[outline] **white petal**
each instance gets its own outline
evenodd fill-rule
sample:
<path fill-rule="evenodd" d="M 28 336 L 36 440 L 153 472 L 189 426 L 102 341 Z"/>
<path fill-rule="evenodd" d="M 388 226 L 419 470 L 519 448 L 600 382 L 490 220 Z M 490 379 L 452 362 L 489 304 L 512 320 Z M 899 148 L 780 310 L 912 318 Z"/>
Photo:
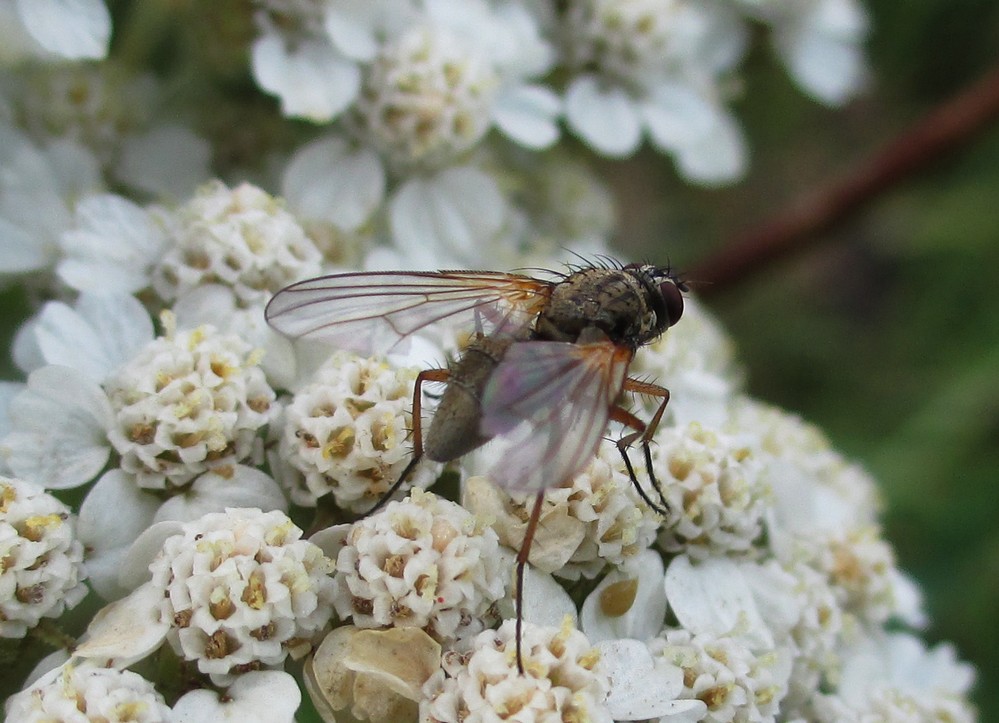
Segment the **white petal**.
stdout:
<path fill-rule="evenodd" d="M 119 569 L 119 584 L 126 589 L 137 589 L 146 583 L 150 578 L 149 566 L 162 550 L 164 541 L 168 538 L 181 533 L 183 523 L 171 520 L 151 524 L 138 536 L 126 552 Z"/>
<path fill-rule="evenodd" d="M 443 171 L 435 176 L 411 179 L 403 185 L 391 203 L 390 213 L 393 235 L 397 244 L 409 255 L 432 255 L 439 248 L 463 257 L 471 257 L 490 243 L 502 223 L 506 206 L 498 187 L 493 179 L 479 170 L 469 167 L 455 167 Z"/>
<path fill-rule="evenodd" d="M 289 674 L 279 671 L 253 671 L 241 675 L 225 693 L 224 699 L 220 699 L 220 694 L 212 690 L 201 689 L 189 692 L 178 700 L 173 709 L 174 723 L 201 723 L 205 721 L 234 721 L 240 723 L 292 723 L 296 711 L 301 702 L 301 694 L 294 678 Z"/>
<path fill-rule="evenodd" d="M 591 642 L 624 638 L 631 638 L 644 641 L 650 639 L 659 633 L 663 626 L 667 604 L 663 588 L 664 569 L 661 557 L 655 551 L 645 550 L 621 570 L 615 570 L 608 574 L 584 601 L 581 612 L 581 628 Z M 632 606 L 622 615 L 613 618 L 601 610 L 601 595 L 610 585 L 630 579 L 637 579 L 638 586 Z"/>
<path fill-rule="evenodd" d="M 40 313 L 35 333 L 46 363 L 69 366 L 100 383 L 112 372 L 131 358 L 140 349 L 155 337 L 152 321 L 142 304 L 132 296 L 101 296 L 85 293 L 80 296 L 74 309 L 60 302 L 48 302 Z"/>
<path fill-rule="evenodd" d="M 156 522 L 168 520 L 190 521 L 212 512 L 222 512 L 228 507 L 257 508 L 267 511 L 274 510 L 287 511 L 288 504 L 277 482 L 261 471 L 244 465 L 236 465 L 228 477 L 209 471 L 199 476 L 185 494 L 174 496 L 162 504 L 155 517 Z"/>
<path fill-rule="evenodd" d="M 60 277 L 74 289 L 101 294 L 128 294 L 140 291 L 149 285 L 149 269 L 158 258 L 167 241 L 164 231 L 145 209 L 120 196 L 101 194 L 81 200 L 76 209 L 76 228 L 62 234 L 60 242 L 66 255 L 57 268 Z"/>
<path fill-rule="evenodd" d="M 315 122 L 327 122 L 337 116 L 353 102 L 360 88 L 360 71 L 354 63 L 344 59 L 327 43 L 315 40 L 301 42 L 290 52 L 282 38 L 275 35 L 267 35 L 255 40 L 252 50 L 253 74 L 263 89 L 278 96 L 281 102 L 282 115 L 306 118 Z"/>
<path fill-rule="evenodd" d="M 155 195 L 173 199 L 184 199 L 210 177 L 211 145 L 187 127 L 176 125 L 163 125 L 151 129 L 141 134 L 126 136 L 122 141 L 121 158 L 115 169 L 116 178 L 135 188 Z"/>
<path fill-rule="evenodd" d="M 108 605 L 95 615 L 83 637 L 83 641 L 74 651 L 75 656 L 94 660 L 101 664 L 111 663 L 118 668 L 123 668 L 147 656 L 162 644 L 171 623 L 160 620 L 160 604 L 163 594 L 162 589 L 149 584 L 136 589 L 131 595 Z"/>
<path fill-rule="evenodd" d="M 566 92 L 565 101 L 565 113 L 569 127 L 592 148 L 601 154 L 612 157 L 623 157 L 631 154 L 637 149 L 641 140 L 641 126 L 638 113 L 632 100 L 622 88 L 615 86 L 601 88 L 598 79 L 592 76 L 582 76 L 572 82 Z"/>
<path fill-rule="evenodd" d="M 525 570 L 523 606 L 523 620 L 542 626 L 559 628 L 567 614 L 576 625 L 577 613 L 575 605 L 567 593 L 551 574 L 543 572 L 528 564 Z M 515 569 L 515 560 L 513 554 L 507 569 L 511 570 Z"/>
<path fill-rule="evenodd" d="M 364 224 L 383 200 L 385 191 L 385 174 L 377 154 L 369 148 L 352 149 L 344 139 L 337 137 L 324 137 L 306 144 L 293 155 L 282 177 L 282 194 L 299 217 L 324 220 L 345 231 L 354 231 Z"/>
<path fill-rule="evenodd" d="M 19 274 L 44 269 L 50 262 L 51 255 L 49 249 L 34 236 L 19 226 L 5 219 L 0 216 L 0 261 L 3 274 Z"/>
<path fill-rule="evenodd" d="M 110 428 L 112 413 L 109 402 L 101 387 L 69 367 L 47 366 L 34 371 L 28 379 L 28 388 L 13 400 L 9 411 L 13 432 L 2 441 L 8 464 L 18 477 L 36 482 L 50 489 L 63 489 L 78 486 L 90 480 L 106 464 L 110 451 L 105 432 Z"/>
<path fill-rule="evenodd" d="M 665 83 L 658 86 L 646 97 L 641 105 L 642 116 L 654 144 L 668 152 L 695 141 L 705 134 L 705 129 L 711 127 L 715 121 L 717 114 L 712 104 L 693 88 L 682 83 Z"/>
<path fill-rule="evenodd" d="M 343 54 L 352 59 L 363 62 L 370 62 L 374 59 L 380 47 L 379 40 L 376 36 L 372 6 L 378 5 L 368 0 L 339 0 L 334 4 L 326 4 L 325 9 L 324 28 L 331 41 Z"/>
<path fill-rule="evenodd" d="M 132 478 L 121 470 L 115 469 L 104 474 L 89 491 L 80 508 L 78 527 L 79 538 L 87 547 L 87 569 L 89 581 L 102 598 L 109 600 L 127 595 L 135 586 L 125 588 L 120 585 L 119 577 L 123 560 L 131 545 L 151 525 L 160 501 L 155 495 L 141 490 Z"/>
<path fill-rule="evenodd" d="M 666 573 L 665 588 L 669 603 L 681 625 L 694 634 L 705 633 L 716 637 L 735 635 L 761 647 L 770 648 L 774 646 L 773 635 L 760 616 L 752 593 L 738 564 L 726 558 L 712 558 L 694 565 L 687 556 L 680 555 L 671 562 Z"/>
<path fill-rule="evenodd" d="M 102 0 L 17 0 L 18 11 L 27 30 L 43 48 L 66 59 L 98 59 L 106 57 L 111 30 L 111 18 Z"/>
<path fill-rule="evenodd" d="M 610 691 L 604 703 L 615 720 L 641 720 L 659 717 L 686 710 L 690 703 L 700 703 L 701 713 L 706 712 L 706 705 L 700 701 L 677 701 L 676 697 L 683 691 L 683 670 L 660 659 L 655 661 L 645 644 L 636 640 L 622 639 L 597 643 L 596 647 L 600 653 L 599 669 L 610 677 Z"/>
<path fill-rule="evenodd" d="M 737 181 L 744 175 L 748 165 L 748 151 L 740 127 L 726 112 L 719 111 L 714 124 L 710 128 L 710 132 L 695 142 L 677 149 L 675 156 L 678 171 L 689 180 L 707 186 L 721 185 Z"/>
<path fill-rule="evenodd" d="M 502 91 L 496 100 L 494 120 L 498 128 L 507 136 L 521 145 L 533 150 L 546 148 L 558 140 L 559 130 L 557 119 L 561 109 L 561 104 L 557 95 L 545 86 L 518 86 Z"/>
<path fill-rule="evenodd" d="M 856 43 L 813 32 L 806 29 L 790 29 L 775 36 L 774 42 L 779 54 L 795 81 L 808 93 L 818 100 L 829 105 L 840 105 L 854 95 L 861 87 L 866 76 L 866 67 L 862 50 Z"/>

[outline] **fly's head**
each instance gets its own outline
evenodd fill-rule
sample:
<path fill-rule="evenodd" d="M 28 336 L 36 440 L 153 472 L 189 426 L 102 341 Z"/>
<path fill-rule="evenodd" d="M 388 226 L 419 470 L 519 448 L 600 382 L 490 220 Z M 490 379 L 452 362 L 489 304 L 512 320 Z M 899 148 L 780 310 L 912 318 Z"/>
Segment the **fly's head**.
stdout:
<path fill-rule="evenodd" d="M 659 267 L 647 264 L 629 264 L 623 267 L 623 271 L 633 277 L 641 286 L 644 307 L 639 327 L 631 341 L 637 347 L 653 341 L 681 318 L 684 305 L 682 293 L 688 290 L 686 285 L 667 267 Z"/>

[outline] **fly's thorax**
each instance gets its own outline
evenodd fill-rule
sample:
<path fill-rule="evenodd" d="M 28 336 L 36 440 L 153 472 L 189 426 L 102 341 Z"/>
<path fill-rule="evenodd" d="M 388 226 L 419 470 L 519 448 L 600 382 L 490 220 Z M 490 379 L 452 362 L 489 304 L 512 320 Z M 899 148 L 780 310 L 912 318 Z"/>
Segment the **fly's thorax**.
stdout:
<path fill-rule="evenodd" d="M 591 268 L 575 272 L 554 288 L 549 303 L 540 316 L 535 327 L 536 337 L 547 340 L 576 342 L 584 331 L 596 327 L 613 343 L 638 347 L 660 334 L 659 320 L 650 303 L 649 291 L 637 275 L 622 269 Z"/>

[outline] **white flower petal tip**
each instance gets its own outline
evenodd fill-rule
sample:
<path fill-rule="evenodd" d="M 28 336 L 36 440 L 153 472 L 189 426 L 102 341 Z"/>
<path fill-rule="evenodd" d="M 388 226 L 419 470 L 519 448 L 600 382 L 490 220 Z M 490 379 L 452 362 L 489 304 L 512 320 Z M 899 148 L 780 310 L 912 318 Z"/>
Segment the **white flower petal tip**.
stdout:
<path fill-rule="evenodd" d="M 610 689 L 605 704 L 615 720 L 629 721 L 659 718 L 673 722 L 679 720 L 698 720 L 707 710 L 706 704 L 698 700 L 677 700 L 678 696 L 683 692 L 683 670 L 661 659 L 654 659 L 646 645 L 638 640 L 628 639 L 600 642 L 595 646 L 601 655 L 598 669 L 608 676 Z"/>
<path fill-rule="evenodd" d="M 625 565 L 624 569 L 611 571 L 584 601 L 581 612 L 581 627 L 593 643 L 623 638 L 645 640 L 652 638 L 662 629 L 667 603 L 663 588 L 664 568 L 661 556 L 652 550 L 645 550 Z"/>
<path fill-rule="evenodd" d="M 162 644 L 170 627 L 168 622 L 162 621 L 160 613 L 162 591 L 154 586 L 147 583 L 127 597 L 108 605 L 95 615 L 80 643 L 74 651 L 74 656 L 95 661 L 99 665 L 111 664 L 115 667 L 124 668 L 144 658 Z"/>
<path fill-rule="evenodd" d="M 301 702 L 301 694 L 295 679 L 283 671 L 252 671 L 242 675 L 226 689 L 224 695 L 212 690 L 197 690 L 187 693 L 179 699 L 172 709 L 174 723 L 201 723 L 205 721 L 231 721 L 235 723 L 293 723 L 296 712 Z"/>
<path fill-rule="evenodd" d="M 566 119 L 570 128 L 594 150 L 603 155 L 616 158 L 626 157 L 636 151 L 641 141 L 642 127 L 638 111 L 634 102 L 624 90 L 616 86 L 602 87 L 599 80 L 592 76 L 581 76 L 569 86 L 564 100 Z"/>

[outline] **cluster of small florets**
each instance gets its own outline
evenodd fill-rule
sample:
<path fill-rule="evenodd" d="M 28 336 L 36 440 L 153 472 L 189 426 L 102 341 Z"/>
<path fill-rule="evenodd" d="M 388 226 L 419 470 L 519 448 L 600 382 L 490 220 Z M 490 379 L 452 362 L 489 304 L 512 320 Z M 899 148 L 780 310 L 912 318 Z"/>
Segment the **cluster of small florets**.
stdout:
<path fill-rule="evenodd" d="M 545 492 L 539 527 L 532 545 L 531 564 L 566 579 L 593 578 L 610 566 L 619 566 L 652 543 L 662 521 L 660 514 L 642 500 L 631 481 L 619 451 L 613 444 L 603 444 L 592 462 L 565 487 L 549 489 Z M 494 520 L 492 524 L 503 544 L 515 550 L 522 544 L 534 496 L 522 494 L 509 495 L 484 478 L 474 478 L 466 483 L 465 503 L 481 517 Z"/>
<path fill-rule="evenodd" d="M 44 617 L 58 617 L 65 610 L 75 607 L 87 594 L 83 562 L 84 548 L 75 535 L 74 517 L 68 507 L 36 485 L 16 479 L 0 477 L 0 638 L 21 638 Z"/>
<path fill-rule="evenodd" d="M 695 422 L 685 427 L 665 429 L 658 435 L 656 448 L 653 452 L 654 464 L 671 514 L 659 539 L 660 545 L 669 553 L 685 552 L 695 560 L 717 555 L 749 553 L 763 529 L 763 520 L 770 491 L 762 475 L 763 467 L 749 448 L 738 439 L 711 431 Z"/>
<path fill-rule="evenodd" d="M 159 489 L 181 486 L 211 467 L 239 463 L 257 453 L 257 432 L 269 421 L 276 396 L 259 367 L 259 354 L 238 336 L 219 334 L 211 326 L 189 331 L 175 331 L 169 318 L 167 334 L 152 341 L 104 384 L 116 416 L 107 437 L 121 456 L 121 468 L 135 476 L 140 487 Z"/>
<path fill-rule="evenodd" d="M 175 719 L 162 695 L 156 691 L 151 683 L 132 671 L 101 667 L 90 664 L 75 665 L 68 663 L 47 673 L 26 689 L 10 698 L 6 706 L 6 721 L 22 723 L 46 723 L 50 721 L 127 721 L 137 723 L 167 723 Z"/>
<path fill-rule="evenodd" d="M 481 632 L 471 643 L 469 653 L 445 653 L 441 670 L 428 681 L 424 688 L 425 699 L 420 706 L 420 720 L 426 723 L 441 723 L 465 720 L 490 720 L 515 716 L 520 720 L 588 721 L 610 723 L 611 715 L 603 705 L 609 687 L 607 678 L 596 669 L 599 657 L 585 636 L 567 622 L 560 629 L 543 628 L 528 624 L 524 625 L 521 646 L 524 675 L 517 668 L 514 621 L 507 621 L 498 630 Z"/>
<path fill-rule="evenodd" d="M 327 624 L 332 613 L 333 580 L 330 576 L 334 565 L 317 546 L 301 538 L 303 533 L 282 511 L 263 512 L 253 509 L 230 509 L 223 513 L 212 513 L 184 525 L 182 533 L 168 538 L 163 544 L 162 552 L 150 566 L 153 586 L 163 590 L 159 619 L 170 623 L 167 639 L 178 654 L 197 663 L 198 669 L 220 684 L 228 684 L 237 673 L 256 668 L 279 666 L 289 655 L 296 659 L 309 652 L 314 638 Z"/>
<path fill-rule="evenodd" d="M 699 720 L 721 723 L 731 721 L 773 720 L 780 710 L 780 705 L 787 691 L 787 682 L 790 670 L 790 651 L 786 649 L 769 649 L 754 651 L 745 641 L 733 636 L 717 638 L 706 634 L 695 634 L 683 629 L 668 630 L 649 644 L 653 655 L 659 655 L 683 670 L 684 690 L 680 697 L 701 700 L 707 705 L 707 715 Z"/>
<path fill-rule="evenodd" d="M 196 196 L 177 212 L 174 231 L 175 241 L 153 271 L 153 286 L 165 301 L 173 301 L 194 289 L 210 284 L 222 284 L 232 289 L 237 300 L 246 306 L 264 302 L 273 292 L 299 279 L 319 274 L 321 258 L 319 252 L 292 214 L 285 210 L 281 202 L 255 186 L 245 183 L 231 190 L 219 181 L 203 186 Z"/>
<path fill-rule="evenodd" d="M 498 554 L 499 546 L 495 533 L 460 505 L 416 488 L 407 500 L 390 503 L 385 509 L 353 524 L 336 562 L 337 575 L 334 602 L 338 615 L 343 619 L 350 618 L 357 627 L 379 627 L 386 626 L 423 628 L 437 640 L 449 642 L 479 632 L 492 605 L 504 595 L 505 570 Z"/>
<path fill-rule="evenodd" d="M 318 370 L 308 384 L 296 392 L 283 409 L 279 454 L 282 464 L 291 468 L 283 477 L 292 498 L 298 505 L 315 506 L 320 497 L 330 494 L 340 508 L 360 514 L 370 510 L 399 478 L 412 456 L 412 445 L 409 440 L 412 418 L 411 410 L 416 374 L 416 369 L 394 367 L 382 358 L 364 358 L 342 352 L 336 354 Z M 409 479 L 415 485 L 426 486 L 433 482 L 435 465 L 426 462 Z"/>
<path fill-rule="evenodd" d="M 383 47 L 368 73 L 357 104 L 357 115 L 363 136 L 393 164 L 403 167 L 434 167 L 475 145 L 491 126 L 490 105 L 499 80 L 484 57 L 465 53 L 462 45 L 447 33 L 430 25 L 410 29 Z"/>

